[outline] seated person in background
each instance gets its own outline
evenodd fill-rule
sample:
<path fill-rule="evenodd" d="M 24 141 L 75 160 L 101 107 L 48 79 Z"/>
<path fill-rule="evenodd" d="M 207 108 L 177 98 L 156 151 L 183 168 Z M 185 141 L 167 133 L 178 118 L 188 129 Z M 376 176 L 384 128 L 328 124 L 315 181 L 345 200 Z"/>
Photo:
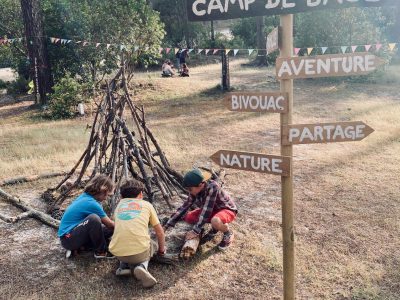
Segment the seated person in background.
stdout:
<path fill-rule="evenodd" d="M 58 235 L 61 241 L 61 245 L 67 250 L 67 257 L 71 256 L 71 251 L 79 251 L 82 247 L 95 249 L 94 258 L 114 258 L 107 251 L 107 244 L 113 232 L 114 227 L 114 223 L 105 213 L 100 203 L 106 200 L 108 196 L 113 195 L 114 185 L 111 179 L 104 175 L 96 175 L 85 187 L 84 192 L 69 205 L 64 213 L 59 226 Z"/>
<path fill-rule="evenodd" d="M 186 239 L 189 240 L 199 236 L 205 223 L 211 223 L 212 229 L 202 240 L 212 239 L 218 231 L 223 232 L 223 238 L 218 246 L 220 250 L 225 250 L 230 246 L 233 240 L 234 236 L 233 232 L 229 228 L 229 224 L 236 218 L 237 208 L 234 202 L 231 198 L 220 186 L 216 181 L 210 180 L 211 174 L 204 172 L 199 169 L 193 169 L 185 174 L 183 181 L 183 185 L 190 193 L 187 200 L 184 203 L 171 217 L 164 226 L 164 230 L 174 226 L 182 217 L 187 223 L 194 224 L 193 229 L 186 234 Z M 189 211 L 189 210 L 194 203 L 199 208 Z"/>
<path fill-rule="evenodd" d="M 120 261 L 120 267 L 116 270 L 116 275 L 130 275 L 131 271 L 129 265 L 132 265 L 134 276 L 141 282 L 144 287 L 153 287 L 158 281 L 148 272 L 148 264 L 151 257 L 158 251 L 158 255 L 163 256 L 166 252 L 164 231 L 160 223 L 155 210 L 151 203 L 143 200 L 143 193 L 144 187 L 142 183 L 136 180 L 127 180 L 120 188 L 121 199 L 115 211 L 115 230 L 110 245 L 109 249 Z M 154 228 L 158 243 L 151 240 L 149 232 L 149 224 Z"/>
<path fill-rule="evenodd" d="M 162 66 L 162 77 L 171 77 L 175 75 L 175 72 L 172 67 L 171 64 L 170 60 L 166 60 Z"/>
<path fill-rule="evenodd" d="M 185 62 L 182 66 L 182 68 L 180 76 L 183 77 L 189 77 L 189 68 L 188 68 L 186 63 Z"/>

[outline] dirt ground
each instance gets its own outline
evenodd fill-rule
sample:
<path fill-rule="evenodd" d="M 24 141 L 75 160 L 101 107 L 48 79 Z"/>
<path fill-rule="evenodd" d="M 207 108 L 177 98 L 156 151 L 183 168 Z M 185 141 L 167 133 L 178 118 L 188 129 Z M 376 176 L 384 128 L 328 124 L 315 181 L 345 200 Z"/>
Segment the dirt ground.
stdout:
<path fill-rule="evenodd" d="M 400 299 L 400 183 L 400 84 L 388 75 L 387 80 L 362 82 L 342 80 L 295 80 L 294 123 L 363 121 L 376 130 L 361 142 L 306 145 L 294 146 L 294 180 L 296 251 L 296 299 Z M 226 188 L 234 197 L 239 207 L 238 218 L 232 227 L 235 233 L 235 243 L 225 254 L 217 250 L 218 239 L 205 245 L 193 260 L 173 266 L 151 265 L 150 270 L 159 282 L 152 290 L 143 290 L 133 278 L 117 278 L 114 274 L 117 265 L 115 261 L 97 261 L 90 256 L 66 260 L 54 230 L 30 218 L 12 225 L 0 221 L 0 299 L 102 299 L 109 298 L 132 299 L 282 299 L 282 259 L 280 177 L 227 169 Z M 211 164 L 208 157 L 221 148 L 279 155 L 279 116 L 275 114 L 237 113 L 227 111 L 222 102 L 224 95 L 216 89 L 220 74 L 220 66 L 216 64 L 191 69 L 191 77 L 160 79 L 156 73 L 138 74 L 135 79 L 136 100 L 145 105 L 149 126 L 153 128 L 172 165 L 183 171 L 199 164 Z M 0 108 L 0 179 L 21 175 L 29 175 L 57 170 L 67 170 L 83 151 L 87 136 L 83 132 L 88 120 L 52 122 L 31 117 L 38 113 L 29 107 L 30 102 Z M 235 89 L 258 90 L 278 90 L 280 85 L 273 79 L 273 69 L 254 69 L 241 66 L 243 59 L 231 62 L 231 84 Z M 38 209 L 45 210 L 45 205 L 39 197 L 41 192 L 57 183 L 60 177 L 32 183 L 3 187 L 6 191 L 23 199 Z M 19 210 L 0 200 L 0 212 L 7 215 L 17 215 Z M 65 142 L 62 157 L 48 149 Z M 43 149 L 37 132 L 45 132 L 47 147 Z M 398 75 L 399 67 L 391 66 L 386 73 Z M 64 136 L 55 136 L 65 131 Z"/>

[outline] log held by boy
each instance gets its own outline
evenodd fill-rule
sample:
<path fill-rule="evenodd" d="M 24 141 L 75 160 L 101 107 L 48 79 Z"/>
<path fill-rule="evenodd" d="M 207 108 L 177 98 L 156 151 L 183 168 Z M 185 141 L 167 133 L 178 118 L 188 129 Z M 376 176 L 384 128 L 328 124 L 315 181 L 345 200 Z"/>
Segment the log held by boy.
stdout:
<path fill-rule="evenodd" d="M 288 125 L 282 127 L 282 145 L 302 144 L 321 143 L 341 142 L 352 141 L 359 141 L 371 134 L 375 130 L 359 120 L 354 122 L 325 123 L 317 124 L 308 124 Z"/>
<path fill-rule="evenodd" d="M 222 167 L 231 168 L 241 170 L 258 172 L 263 173 L 272 174 L 282 176 L 290 176 L 291 172 L 291 158 L 289 157 L 278 156 L 244 152 L 225 150 L 219 150 L 210 157 L 215 163 Z"/>

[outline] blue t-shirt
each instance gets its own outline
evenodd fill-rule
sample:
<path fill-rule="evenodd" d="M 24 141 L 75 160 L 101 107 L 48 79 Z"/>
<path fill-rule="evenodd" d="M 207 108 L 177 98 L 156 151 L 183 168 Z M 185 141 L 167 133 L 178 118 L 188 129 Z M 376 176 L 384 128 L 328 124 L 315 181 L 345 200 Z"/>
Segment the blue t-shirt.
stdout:
<path fill-rule="evenodd" d="M 99 202 L 98 202 L 89 194 L 83 193 L 70 204 L 67 208 L 61 220 L 58 232 L 58 236 L 61 237 L 69 232 L 78 225 L 88 216 L 91 214 L 95 214 L 102 218 L 107 216 L 103 209 Z"/>

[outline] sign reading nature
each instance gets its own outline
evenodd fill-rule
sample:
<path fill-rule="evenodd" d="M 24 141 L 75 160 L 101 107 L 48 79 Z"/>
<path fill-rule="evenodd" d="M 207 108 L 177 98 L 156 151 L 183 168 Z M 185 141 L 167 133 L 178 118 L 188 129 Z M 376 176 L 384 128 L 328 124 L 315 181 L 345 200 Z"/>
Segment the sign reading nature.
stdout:
<path fill-rule="evenodd" d="M 278 79 L 309 78 L 324 77 L 358 75 L 367 74 L 374 71 L 378 66 L 383 65 L 385 61 L 374 55 L 366 52 L 364 53 L 342 54 L 326 55 L 307 57 L 278 58 L 276 62 L 276 74 Z"/>
<path fill-rule="evenodd" d="M 334 9 L 353 7 L 378 7 L 388 5 L 397 5 L 400 0 L 187 0 L 188 20 L 193 21 L 222 20 L 227 19 L 253 17 L 251 16 L 290 14 L 328 8 L 336 8 Z"/>
<path fill-rule="evenodd" d="M 263 173 L 272 174 L 282 176 L 289 176 L 291 172 L 291 158 L 287 157 L 254 153 L 243 152 L 226 150 L 219 150 L 210 157 L 215 163 L 222 167 L 231 168 L 241 170 L 258 172 Z"/>

